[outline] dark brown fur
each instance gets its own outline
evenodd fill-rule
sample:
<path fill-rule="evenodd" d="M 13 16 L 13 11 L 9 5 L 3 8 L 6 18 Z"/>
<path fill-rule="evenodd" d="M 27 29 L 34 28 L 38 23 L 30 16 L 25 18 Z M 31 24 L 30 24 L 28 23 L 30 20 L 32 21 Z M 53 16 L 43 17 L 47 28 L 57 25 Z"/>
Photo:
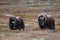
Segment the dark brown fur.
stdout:
<path fill-rule="evenodd" d="M 25 26 L 22 18 L 18 17 L 10 17 L 9 22 L 9 27 L 11 30 L 20 29 L 18 30 L 23 29 L 24 31 Z M 10 22 L 14 21 L 15 23 L 15 27 L 14 29 L 12 24 L 11 26 L 12 23 Z"/>
<path fill-rule="evenodd" d="M 55 22 L 54 18 L 50 15 L 49 15 L 42 13 L 38 16 L 38 20 L 39 26 L 41 29 L 46 29 L 47 28 L 51 30 L 55 30 Z M 45 19 L 44 25 L 41 25 L 40 21 L 41 23 L 40 18 L 41 14 Z"/>

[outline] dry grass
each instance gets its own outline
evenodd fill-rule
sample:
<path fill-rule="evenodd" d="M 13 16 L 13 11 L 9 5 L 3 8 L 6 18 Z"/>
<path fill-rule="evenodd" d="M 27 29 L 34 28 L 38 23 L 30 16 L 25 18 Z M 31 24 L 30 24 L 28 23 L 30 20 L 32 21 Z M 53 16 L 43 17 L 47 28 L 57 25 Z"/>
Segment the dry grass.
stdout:
<path fill-rule="evenodd" d="M 8 21 L 8 16 L 2 15 L 2 14 L 0 14 L 0 19 L 2 18 L 3 20 L 0 20 L 0 24 L 2 24 L 2 25 L 0 25 L 0 36 L 2 40 L 6 40 L 7 39 L 7 40 L 17 40 L 17 39 L 20 40 L 21 39 L 21 40 L 34 40 L 35 38 L 36 40 L 40 40 L 41 39 L 41 40 L 45 40 L 46 39 L 46 40 L 50 40 L 51 39 L 51 40 L 57 40 L 60 39 L 59 37 L 60 37 L 60 32 L 58 32 L 60 29 L 59 27 L 60 27 L 60 22 L 59 22 L 60 21 L 59 18 L 55 17 L 56 24 L 57 26 L 56 26 L 56 30 L 57 32 L 55 32 L 53 33 L 53 32 L 49 32 L 50 30 L 44 30 L 42 31 L 40 29 L 38 24 L 38 21 L 37 20 L 39 13 L 31 12 L 31 13 L 24 13 L 22 12 L 22 13 L 12 13 L 12 15 L 19 16 L 22 17 L 24 19 L 24 23 L 25 23 L 25 30 L 24 31 L 23 30 L 11 30 L 9 28 L 7 20 Z M 6 24 L 5 26 L 4 24 Z M 55 14 L 53 13 L 53 14 Z M 15 9 L 14 9 L 15 10 Z M 13 10 L 12 11 L 13 11 Z M 51 12 L 51 11 L 50 11 Z M 58 27 L 59 26 L 59 27 Z M 16 39 L 15 39 L 16 38 Z"/>
<path fill-rule="evenodd" d="M 0 18 L 9 18 L 1 13 L 0 14 Z"/>

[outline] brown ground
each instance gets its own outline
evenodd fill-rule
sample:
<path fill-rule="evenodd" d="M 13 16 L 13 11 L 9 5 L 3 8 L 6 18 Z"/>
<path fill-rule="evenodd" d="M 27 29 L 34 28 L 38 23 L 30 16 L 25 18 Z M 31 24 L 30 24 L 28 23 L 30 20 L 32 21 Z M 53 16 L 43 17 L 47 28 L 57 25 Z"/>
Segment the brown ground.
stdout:
<path fill-rule="evenodd" d="M 51 4 L 45 2 L 45 3 L 44 2 L 40 4 L 40 2 L 39 1 L 35 3 L 35 4 L 34 3 L 30 3 L 28 2 L 28 4 L 26 5 L 26 3 L 24 3 L 25 1 L 24 0 L 22 1 L 22 0 L 20 1 L 20 0 L 15 1 L 15 5 L 0 5 L 0 40 L 60 40 L 60 3 L 57 2 L 55 3 L 53 3 L 53 4 L 51 3 Z M 51 14 L 52 16 L 54 16 L 54 19 L 55 19 L 55 26 L 56 26 L 56 29 L 55 32 L 53 32 L 47 29 L 47 30 L 40 30 L 39 25 L 38 25 L 38 21 L 37 21 L 38 16 L 41 12 L 44 12 L 48 14 Z M 9 22 L 8 21 L 9 21 L 9 18 L 10 16 L 19 16 L 23 18 L 25 25 L 25 30 L 23 31 L 23 30 L 15 30 L 14 31 L 13 30 L 12 31 L 9 29 L 9 25 L 8 25 Z M 13 3 L 14 4 L 14 2 L 12 0 L 8 1 L 10 3 L 12 4 Z M 34 4 L 34 5 L 28 5 L 28 4 Z M 5 3 L 2 3 L 5 4 Z M 44 10 L 44 11 L 41 11 Z M 16 3 L 17 2 L 17 4 Z M 34 1 L 35 1 L 35 0 Z M 55 1 L 55 0 L 54 1 Z M 56 0 L 57 1 L 57 0 Z M 24 2 L 23 1 L 24 1 Z"/>
<path fill-rule="evenodd" d="M 60 12 L 59 14 L 53 13 L 54 14 L 50 13 L 51 14 L 54 16 L 56 23 L 56 32 L 52 32 L 49 30 L 43 30 L 41 31 L 38 25 L 38 23 L 37 18 L 39 14 L 34 13 L 30 14 L 26 13 L 27 14 L 11 14 L 17 16 L 21 16 L 24 20 L 25 26 L 25 30 L 24 31 L 22 30 L 16 30 L 12 31 L 10 30 L 8 25 L 9 17 L 5 15 L 1 14 L 0 15 L 1 15 L 0 18 L 0 40 L 60 40 L 60 17 L 57 15 L 60 15 Z"/>

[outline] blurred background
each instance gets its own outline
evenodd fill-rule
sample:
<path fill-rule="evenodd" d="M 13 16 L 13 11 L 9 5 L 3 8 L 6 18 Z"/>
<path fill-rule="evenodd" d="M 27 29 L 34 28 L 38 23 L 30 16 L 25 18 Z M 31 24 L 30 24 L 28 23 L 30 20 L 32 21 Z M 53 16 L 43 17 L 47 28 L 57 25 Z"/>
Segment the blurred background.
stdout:
<path fill-rule="evenodd" d="M 10 40 L 9 38 L 12 37 L 12 39 L 11 40 L 15 39 L 13 38 L 12 34 L 6 34 L 6 33 L 13 33 L 10 31 L 8 23 L 9 24 L 9 17 L 11 17 L 11 16 L 19 16 L 23 18 L 26 27 L 25 27 L 25 32 L 26 32 L 26 34 L 25 35 L 23 34 L 24 32 L 23 31 L 15 31 L 13 32 L 14 35 L 19 36 L 17 34 L 14 33 L 19 32 L 20 33 L 20 32 L 23 32 L 21 35 L 19 34 L 21 36 L 21 35 L 24 35 L 24 36 L 22 36 L 24 38 L 24 36 L 28 37 L 28 38 L 30 38 L 30 37 L 28 37 L 29 35 L 27 35 L 27 33 L 29 34 L 29 31 L 28 30 L 30 30 L 30 32 L 32 32 L 32 33 L 30 33 L 30 36 L 33 34 L 34 34 L 35 31 L 36 33 L 40 32 L 40 30 L 37 19 L 39 14 L 43 12 L 43 13 L 46 13 L 51 15 L 54 16 L 54 19 L 55 19 L 55 24 L 56 24 L 56 30 L 60 30 L 60 0 L 0 0 L 0 36 L 2 39 L 0 40 L 9 39 Z M 52 34 L 53 35 L 52 38 L 50 40 L 59 40 L 59 38 L 60 36 L 54 37 L 54 35 L 56 36 L 56 34 L 54 34 L 54 35 Z M 48 36 L 47 38 L 48 38 L 47 40 L 49 39 L 51 34 L 49 34 L 47 33 Z M 32 36 L 32 38 L 34 38 L 37 37 L 37 34 Z M 10 37 L 9 38 L 6 38 L 6 36 L 9 36 L 10 35 Z M 46 40 L 42 38 L 41 40 Z M 43 35 L 44 38 L 46 37 Z M 39 30 L 36 32 L 36 30 Z M 19 37 L 16 40 L 18 39 L 19 40 Z M 4 36 L 5 35 L 5 37 Z M 5 38 L 3 39 L 3 38 Z M 34 30 L 34 31 L 33 30 Z M 32 31 L 33 31 L 33 32 Z M 42 32 L 43 33 L 43 32 Z M 5 33 L 5 34 L 4 33 Z M 58 34 L 58 33 L 57 34 Z M 46 34 L 45 34 L 46 35 Z M 27 36 L 26 35 L 27 35 Z M 41 36 L 42 37 L 42 36 Z M 40 38 L 40 37 L 39 37 Z M 48 37 L 49 37 L 49 38 Z M 25 38 L 26 39 L 26 38 Z M 22 39 L 23 40 L 23 39 Z M 28 39 L 27 39 L 28 40 Z M 30 40 L 30 39 L 29 39 Z M 34 39 L 33 39 L 34 40 Z M 38 39 L 37 40 L 38 40 Z"/>

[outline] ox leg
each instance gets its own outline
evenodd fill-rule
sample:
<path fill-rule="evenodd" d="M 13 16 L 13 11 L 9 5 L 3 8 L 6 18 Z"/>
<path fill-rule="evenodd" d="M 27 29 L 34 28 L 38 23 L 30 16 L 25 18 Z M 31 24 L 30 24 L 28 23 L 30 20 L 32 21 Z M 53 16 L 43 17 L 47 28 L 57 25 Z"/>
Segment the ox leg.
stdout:
<path fill-rule="evenodd" d="M 44 26 L 40 26 L 41 30 L 44 30 L 46 28 Z"/>
<path fill-rule="evenodd" d="M 55 24 L 56 23 L 52 22 L 51 21 L 50 30 L 55 30 Z"/>
<path fill-rule="evenodd" d="M 22 23 L 21 22 L 22 28 L 24 32 L 25 26 L 24 21 L 22 20 L 21 19 Z"/>

